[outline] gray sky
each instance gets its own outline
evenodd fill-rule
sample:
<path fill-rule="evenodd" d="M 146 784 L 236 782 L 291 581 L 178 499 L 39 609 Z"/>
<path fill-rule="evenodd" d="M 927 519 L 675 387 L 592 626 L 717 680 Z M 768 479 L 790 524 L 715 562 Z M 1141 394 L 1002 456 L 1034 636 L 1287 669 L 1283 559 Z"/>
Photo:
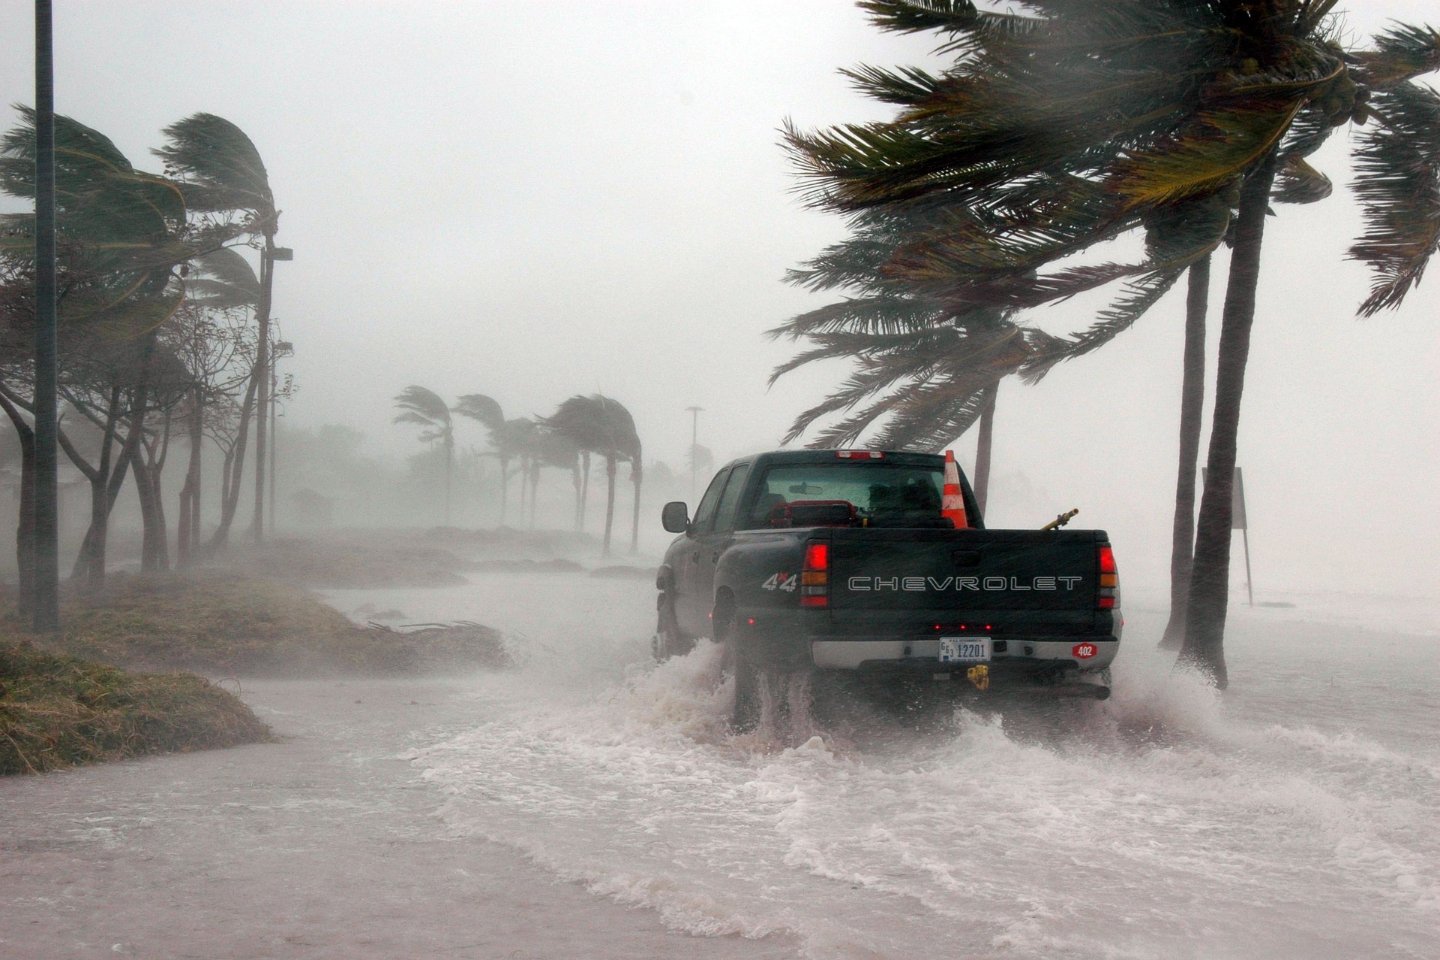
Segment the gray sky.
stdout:
<path fill-rule="evenodd" d="M 862 61 L 888 65 L 922 61 L 931 41 L 882 35 L 844 0 L 769 2 L 320 2 L 69 2 L 57 3 L 57 109 L 109 135 L 137 166 L 152 169 L 163 126 L 199 110 L 223 115 L 249 133 L 265 159 L 282 217 L 279 242 L 295 249 L 295 262 L 278 266 L 274 310 L 298 354 L 287 363 L 302 387 L 288 414 L 298 424 L 344 423 L 366 431 L 376 451 L 413 452 L 414 430 L 390 426 L 393 395 L 411 382 L 445 395 L 490 393 L 510 416 L 546 414 L 571 393 L 606 392 L 633 411 L 648 455 L 679 465 L 690 434 L 689 405 L 701 405 L 700 439 L 722 457 L 774 446 L 795 413 L 819 398 L 846 366 L 800 371 L 766 392 L 767 373 L 793 351 L 762 331 L 823 301 L 782 284 L 783 272 L 844 235 L 840 221 L 801 208 L 776 130 L 787 116 L 806 127 L 885 117 L 884 109 L 857 96 L 836 70 Z M 1432 278 L 1399 311 L 1361 322 L 1353 317 L 1369 278 L 1343 255 L 1359 221 L 1340 190 L 1326 204 L 1281 208 L 1271 221 L 1241 429 L 1257 586 L 1440 592 L 1437 414 L 1440 410 L 1440 287 Z M 1037 525 L 1066 507 L 1081 506 L 1080 524 L 1107 527 L 1134 570 L 1157 575 L 1168 561 L 1183 297 L 1179 291 L 1102 353 L 1059 369 L 1034 389 L 1006 383 L 998 415 L 993 523 Z M 6 102 L 33 103 L 30 2 L 0 0 L 0 34 L 10 39 L 0 76 Z M 1363 39 L 1389 17 L 1440 22 L 1433 1 L 1343 3 L 1352 32 Z M 1034 320 L 1052 331 L 1086 326 L 1098 302 L 1073 300 Z M 1338 185 L 1349 181 L 1343 132 L 1318 159 Z M 1212 350 L 1225 264 L 1217 263 Z M 974 440 L 956 445 L 968 461 Z"/>

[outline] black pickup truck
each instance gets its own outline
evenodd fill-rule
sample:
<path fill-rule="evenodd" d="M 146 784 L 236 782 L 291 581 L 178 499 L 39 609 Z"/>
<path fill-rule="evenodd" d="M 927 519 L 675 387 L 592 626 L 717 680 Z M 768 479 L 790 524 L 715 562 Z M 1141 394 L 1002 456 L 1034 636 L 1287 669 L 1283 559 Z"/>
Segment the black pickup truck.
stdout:
<path fill-rule="evenodd" d="M 1108 667 L 1116 656 L 1122 624 L 1115 558 L 1105 532 L 1092 530 L 986 530 L 969 484 L 957 475 L 964 511 L 944 509 L 946 458 L 939 455 L 861 450 L 764 452 L 730 462 L 715 475 L 691 518 L 684 502 L 667 503 L 661 516 L 666 530 L 677 534 L 658 571 L 658 621 L 654 644 L 659 660 L 689 651 L 699 636 L 724 642 L 736 676 L 736 726 L 754 724 L 757 679 L 769 671 L 846 671 L 880 680 L 903 677 L 958 681 L 983 691 L 995 686 L 1040 685 L 1062 694 L 1108 697 Z"/>

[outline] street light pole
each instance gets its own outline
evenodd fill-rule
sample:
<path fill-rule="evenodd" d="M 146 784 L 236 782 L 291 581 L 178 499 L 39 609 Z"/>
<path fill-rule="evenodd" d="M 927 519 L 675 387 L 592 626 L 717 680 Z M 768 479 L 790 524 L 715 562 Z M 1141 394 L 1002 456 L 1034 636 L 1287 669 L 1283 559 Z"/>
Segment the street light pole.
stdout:
<path fill-rule="evenodd" d="M 30 571 L 32 590 L 32 627 L 39 633 L 59 630 L 58 571 L 57 395 L 58 391 L 57 354 L 54 126 L 53 24 L 51 0 L 35 0 L 36 165 L 35 170 L 35 310 L 33 426 L 33 475 L 30 493 L 31 519 L 31 536 Z"/>
<path fill-rule="evenodd" d="M 263 543 L 265 530 L 265 501 L 268 422 L 270 411 L 270 367 L 269 346 L 274 262 L 293 260 L 293 250 L 273 245 L 273 223 L 261 249 L 261 286 L 260 303 L 257 311 L 258 325 L 258 337 L 255 375 L 257 380 L 255 504 L 252 526 L 253 539 L 257 543 Z"/>
<path fill-rule="evenodd" d="M 276 480 L 278 460 L 277 450 L 278 440 L 276 405 L 276 397 L 278 393 L 278 360 L 293 355 L 293 344 L 288 341 L 277 341 L 271 354 L 270 399 L 270 439 L 268 532 L 273 535 L 275 530 L 276 506 Z"/>
<path fill-rule="evenodd" d="M 690 500 L 694 500 L 696 493 L 696 480 L 698 437 L 698 415 L 705 408 L 698 406 L 691 406 L 686 408 L 692 415 L 692 442 L 690 447 L 691 489 Z"/>

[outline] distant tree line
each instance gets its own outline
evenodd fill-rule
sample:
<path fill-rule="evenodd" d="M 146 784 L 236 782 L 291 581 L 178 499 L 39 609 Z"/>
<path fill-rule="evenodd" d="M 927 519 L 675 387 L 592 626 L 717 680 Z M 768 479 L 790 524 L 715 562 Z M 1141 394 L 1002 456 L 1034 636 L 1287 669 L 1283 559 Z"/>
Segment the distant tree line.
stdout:
<path fill-rule="evenodd" d="M 1306 160 L 1337 130 L 1349 127 L 1365 228 L 1348 253 L 1375 270 L 1373 289 L 1358 311 L 1367 316 L 1401 303 L 1440 244 L 1440 93 L 1414 80 L 1440 67 L 1440 31 L 1395 23 L 1364 50 L 1342 45 L 1335 0 L 1028 0 L 1004 12 L 985 11 L 967 0 L 861 0 L 881 30 L 936 33 L 944 69 L 859 67 L 845 72 L 864 94 L 898 108 L 893 120 L 804 132 L 789 126 L 785 136 L 810 205 L 847 216 L 852 234 L 790 274 L 791 282 L 814 290 L 843 292 L 843 299 L 791 319 L 771 332 L 809 345 L 773 376 L 822 358 L 852 358 L 856 371 L 836 392 L 796 417 L 789 440 L 837 414 L 811 441 L 816 447 L 852 443 L 863 435 L 882 446 L 938 450 L 979 422 L 976 491 L 983 504 L 989 472 L 991 427 L 1000 383 L 1011 375 L 1033 384 L 1059 363 L 1097 350 L 1132 325 L 1184 278 L 1188 284 L 1172 557 L 1172 614 L 1165 641 L 1223 687 L 1233 481 L 1240 410 L 1266 221 L 1276 203 L 1313 203 L 1329 197 L 1332 183 Z M 1230 248 L 1203 498 L 1195 521 L 1195 479 L 1203 419 L 1205 331 L 1211 256 L 1223 246 Z M 1118 283 L 1124 286 L 1087 329 L 1057 337 L 1023 322 L 1025 312 Z M 1128 236 L 1143 239 L 1144 256 L 1132 262 L 1081 263 L 1077 257 L 1096 245 Z"/>
<path fill-rule="evenodd" d="M 606 505 L 602 550 L 607 557 L 611 549 L 618 464 L 628 462 L 633 490 L 632 553 L 638 549 L 639 512 L 643 473 L 642 445 L 631 414 L 620 402 L 600 394 L 572 396 L 561 403 L 549 417 L 506 418 L 499 402 L 483 394 L 461 395 L 453 406 L 427 388 L 412 384 L 394 398 L 399 412 L 393 422 L 421 426 L 420 440 L 439 444 L 444 456 L 444 521 L 450 520 L 456 414 L 478 422 L 486 430 L 490 450 L 485 454 L 498 460 L 501 482 L 499 521 L 505 523 L 511 479 L 519 481 L 518 511 L 534 525 L 536 495 L 542 469 L 550 466 L 571 472 L 575 500 L 574 529 L 584 530 L 592 457 L 604 459 L 607 482 Z"/>
<path fill-rule="evenodd" d="M 72 578 L 92 592 L 105 584 L 109 517 L 127 477 L 133 477 L 143 522 L 142 569 L 159 570 L 171 567 L 170 534 L 162 480 L 173 440 L 184 438 L 189 452 L 176 502 L 175 564 L 183 566 L 225 546 L 239 507 L 247 448 L 256 436 L 256 509 L 252 532 L 263 537 L 262 499 L 264 425 L 271 397 L 271 270 L 279 250 L 273 245 L 279 217 L 259 152 L 239 127 L 215 115 L 199 113 L 166 127 L 164 145 L 152 152 L 163 162 L 162 174 L 139 170 L 105 135 L 68 117 L 55 117 L 60 447 L 90 487 L 90 523 L 72 569 Z M 31 474 L 34 458 L 34 214 L 22 213 L 0 217 L 0 408 L 17 434 L 22 454 L 17 543 L 21 607 L 29 606 L 33 592 L 34 500 Z M 19 124 L 0 138 L 0 187 L 10 196 L 34 200 L 37 131 L 34 111 L 21 107 Z M 202 538 L 203 510 L 209 500 L 202 487 L 204 449 L 217 450 L 224 466 L 212 533 Z M 240 249 L 259 249 L 259 274 Z"/>

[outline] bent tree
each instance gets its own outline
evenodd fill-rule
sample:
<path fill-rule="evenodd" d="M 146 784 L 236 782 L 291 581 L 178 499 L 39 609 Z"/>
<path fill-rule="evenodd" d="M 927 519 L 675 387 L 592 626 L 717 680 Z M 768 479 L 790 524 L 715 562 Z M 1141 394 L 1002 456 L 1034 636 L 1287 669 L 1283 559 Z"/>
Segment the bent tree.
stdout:
<path fill-rule="evenodd" d="M 895 120 L 806 134 L 791 128 L 786 137 L 817 206 L 848 213 L 923 199 L 964 212 L 954 231 L 901 252 L 886 267 L 894 274 L 962 296 L 1002 288 L 1015 306 L 1033 306 L 1125 278 L 1127 291 L 1090 327 L 1027 365 L 1032 373 L 1093 349 L 1144 312 L 1233 228 L 1208 466 L 1212 480 L 1203 495 L 1186 616 L 1185 659 L 1224 686 L 1223 636 L 1228 588 L 1230 497 L 1249 336 L 1254 314 L 1264 216 L 1274 187 L 1297 196 L 1324 192 L 1329 183 L 1304 161 L 1336 126 L 1374 119 L 1379 130 L 1418 130 L 1400 103 L 1433 103 L 1436 94 L 1410 80 L 1440 65 L 1440 35 L 1427 28 L 1393 27 L 1371 51 L 1346 51 L 1335 40 L 1330 16 L 1337 3 L 1320 0 L 1274 0 L 1262 4 L 1208 0 L 1077 0 L 1024 3 L 1024 14 L 986 12 L 959 0 L 870 0 L 862 4 L 884 30 L 941 32 L 955 61 L 946 71 L 857 69 L 850 75 L 866 93 L 901 107 Z M 1371 230 L 1384 240 L 1351 252 L 1376 264 L 1386 289 L 1369 302 L 1392 306 L 1435 249 L 1434 225 L 1401 218 L 1393 136 L 1359 175 L 1385 196 L 1369 201 Z M 1133 265 L 1101 264 L 1041 273 L 1041 269 L 1133 229 L 1175 224 L 1179 207 L 1209 203 L 1210 211 L 1184 230 L 1184 256 L 1175 257 L 1176 235 L 1163 238 L 1168 258 Z M 1425 208 L 1433 190 L 1433 166 L 1411 178 L 1411 201 Z"/>

